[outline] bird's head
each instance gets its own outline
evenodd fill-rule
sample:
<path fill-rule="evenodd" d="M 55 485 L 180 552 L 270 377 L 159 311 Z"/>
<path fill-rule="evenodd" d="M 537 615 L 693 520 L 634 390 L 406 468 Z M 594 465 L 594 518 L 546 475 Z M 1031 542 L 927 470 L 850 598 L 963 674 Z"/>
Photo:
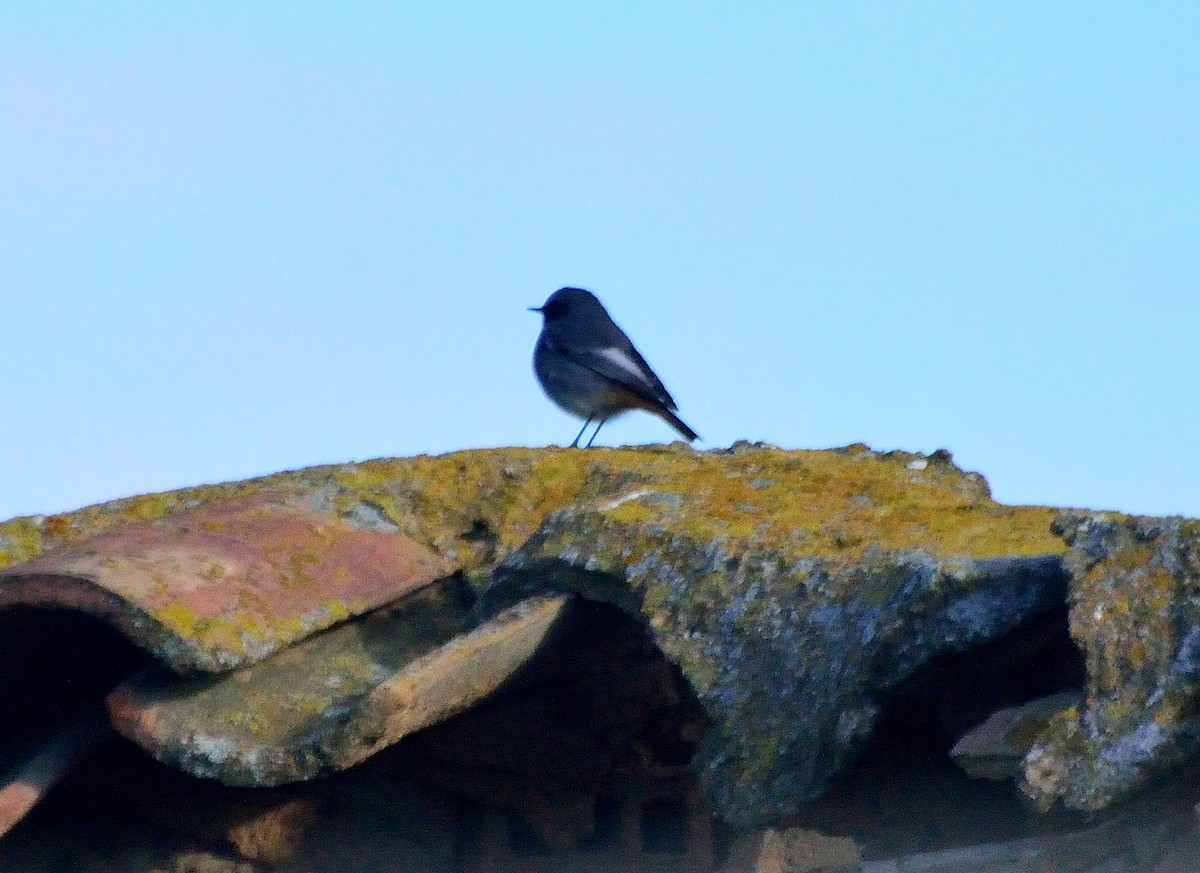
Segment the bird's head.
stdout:
<path fill-rule="evenodd" d="M 580 317 L 586 317 L 599 313 L 604 313 L 603 307 L 595 296 L 590 292 L 580 288 L 564 287 L 553 293 L 541 307 L 531 307 L 529 311 L 540 312 L 547 323 L 556 321 L 569 315 Z"/>

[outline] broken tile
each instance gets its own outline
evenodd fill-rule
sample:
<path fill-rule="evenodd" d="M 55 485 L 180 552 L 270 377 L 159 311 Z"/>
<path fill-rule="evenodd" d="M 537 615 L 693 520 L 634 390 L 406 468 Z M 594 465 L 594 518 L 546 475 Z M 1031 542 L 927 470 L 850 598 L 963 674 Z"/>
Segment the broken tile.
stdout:
<path fill-rule="evenodd" d="M 179 678 L 159 669 L 143 673 L 114 691 L 107 700 L 113 727 L 163 761 L 187 772 L 233 785 L 262 786 L 305 780 L 353 765 L 410 733 L 458 713 L 516 679 L 559 623 L 568 622 L 566 596 L 536 598 L 515 606 L 466 634 L 473 617 L 469 600 L 449 582 L 416 594 L 411 601 L 320 634 L 260 663 L 219 677 Z"/>

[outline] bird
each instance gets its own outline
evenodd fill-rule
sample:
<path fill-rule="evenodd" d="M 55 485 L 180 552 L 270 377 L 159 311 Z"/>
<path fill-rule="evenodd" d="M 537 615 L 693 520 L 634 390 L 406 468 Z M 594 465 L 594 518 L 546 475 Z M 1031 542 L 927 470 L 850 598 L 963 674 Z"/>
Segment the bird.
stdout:
<path fill-rule="evenodd" d="M 698 434 L 676 415 L 677 405 L 658 377 L 594 294 L 582 288 L 563 287 L 553 293 L 542 306 L 529 309 L 542 315 L 544 322 L 533 353 L 534 372 L 545 394 L 564 411 L 585 421 L 571 445 L 575 448 L 590 424 L 599 421 L 586 446 L 591 446 L 600 430 L 607 421 L 630 410 L 641 409 L 662 418 L 689 442 L 699 438 Z"/>

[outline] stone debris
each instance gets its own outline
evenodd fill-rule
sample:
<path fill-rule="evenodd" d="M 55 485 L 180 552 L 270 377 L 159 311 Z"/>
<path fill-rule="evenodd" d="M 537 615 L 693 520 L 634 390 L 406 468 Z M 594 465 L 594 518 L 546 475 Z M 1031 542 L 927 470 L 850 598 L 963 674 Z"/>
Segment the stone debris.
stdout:
<path fill-rule="evenodd" d="M 758 839 L 751 842 L 757 850 L 753 869 L 755 873 L 850 873 L 861 869 L 862 848 L 854 839 L 828 836 L 815 831 L 796 828 L 782 829 L 768 829 Z"/>
<path fill-rule="evenodd" d="M 260 869 L 251 864 L 242 862 L 205 851 L 188 851 L 180 854 L 170 861 L 169 866 L 156 870 L 149 870 L 145 873 L 260 873 Z"/>
<path fill-rule="evenodd" d="M 317 802 L 311 797 L 297 797 L 260 811 L 233 825 L 227 830 L 227 838 L 241 857 L 248 860 L 277 865 L 296 856 L 304 840 L 318 820 Z"/>
<path fill-rule="evenodd" d="M 1069 692 L 1044 697 L 1019 706 L 1001 709 L 963 736 L 950 751 L 950 756 L 970 777 L 997 780 L 1006 780 L 1020 775 L 1027 754 L 1053 717 L 1072 707 L 1078 706 L 1082 698 L 1080 694 Z"/>

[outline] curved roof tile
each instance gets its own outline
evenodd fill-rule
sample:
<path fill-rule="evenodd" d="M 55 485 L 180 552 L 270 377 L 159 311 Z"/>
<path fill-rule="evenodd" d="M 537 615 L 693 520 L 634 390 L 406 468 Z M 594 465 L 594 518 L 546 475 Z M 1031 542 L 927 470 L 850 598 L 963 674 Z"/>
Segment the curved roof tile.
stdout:
<path fill-rule="evenodd" d="M 382 605 L 448 574 L 452 569 L 433 552 L 400 533 L 358 528 L 319 505 L 310 492 L 268 491 L 209 504 L 151 521 L 122 526 L 0 571 L 0 607 L 18 604 L 78 609 L 101 617 L 176 672 L 219 672 L 251 664 L 319 630 Z"/>

